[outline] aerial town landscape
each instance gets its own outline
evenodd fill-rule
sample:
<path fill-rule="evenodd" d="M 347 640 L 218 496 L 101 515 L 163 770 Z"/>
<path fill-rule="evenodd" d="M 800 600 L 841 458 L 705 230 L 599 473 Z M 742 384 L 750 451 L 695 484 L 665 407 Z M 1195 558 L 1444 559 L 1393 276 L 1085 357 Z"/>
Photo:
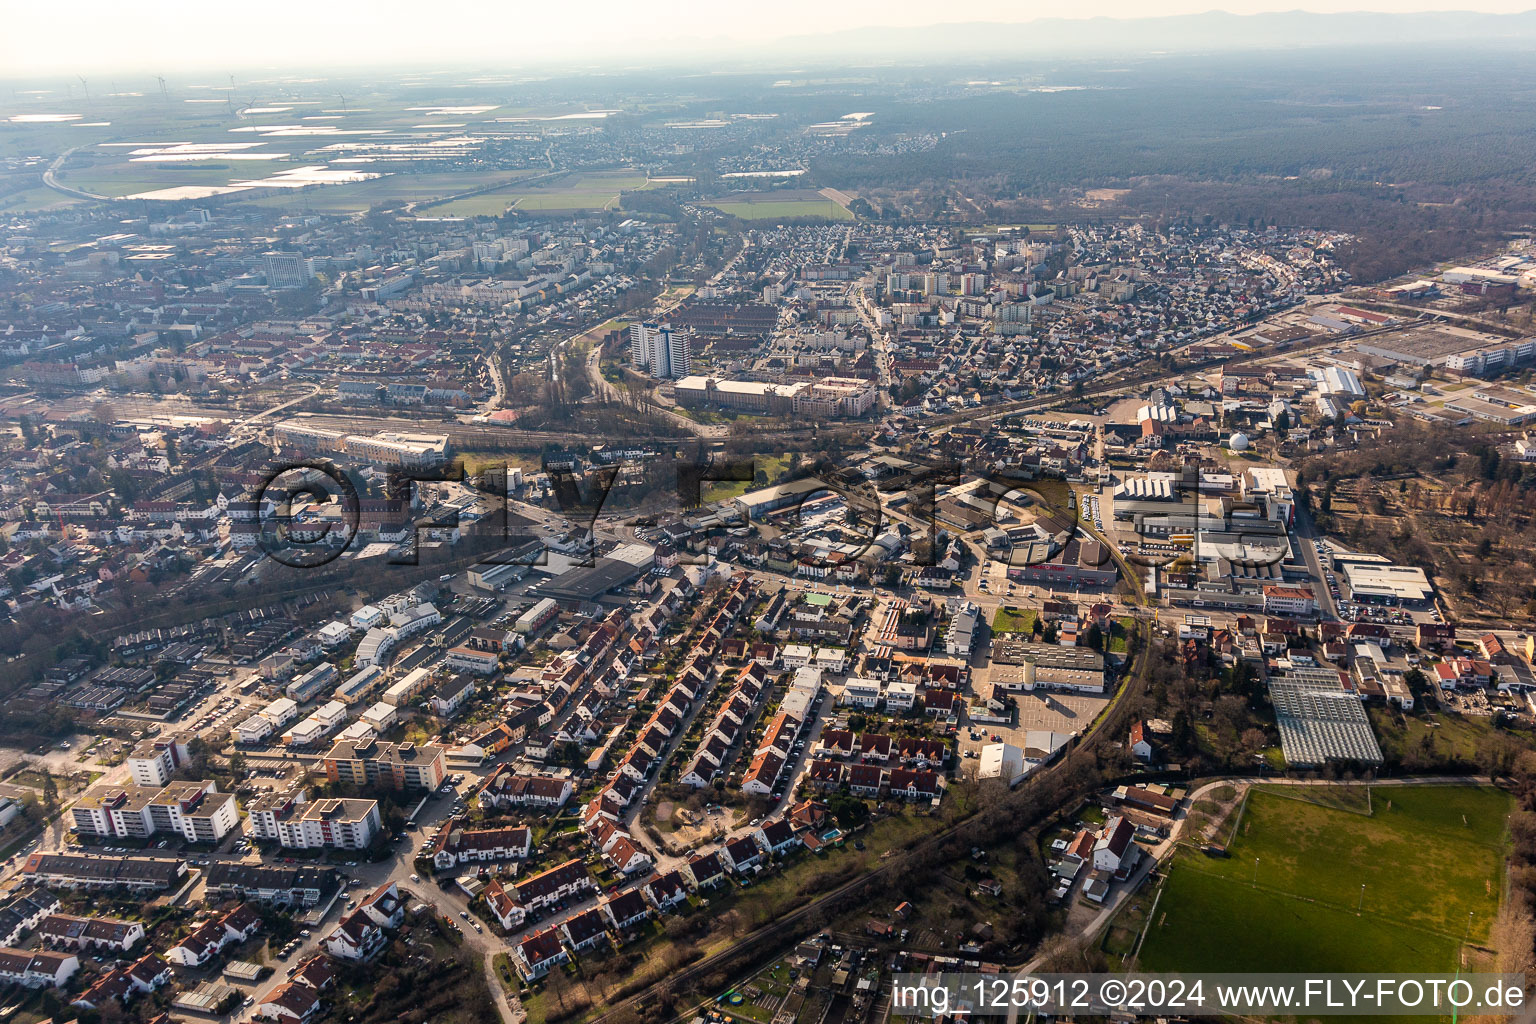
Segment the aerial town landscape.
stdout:
<path fill-rule="evenodd" d="M 1053 21 L 966 52 L 959 25 L 779 40 L 669 68 L 630 61 L 282 69 L 17 63 L 0 103 L 0 1018 L 15 1024 L 642 1024 L 872 1024 L 925 1016 L 898 996 L 897 978 L 1053 972 L 1415 972 L 1522 975 L 1536 962 L 1536 71 L 1529 17 L 1437 17 L 1288 13 L 1242 26 L 1147 16 L 1092 37 Z"/>

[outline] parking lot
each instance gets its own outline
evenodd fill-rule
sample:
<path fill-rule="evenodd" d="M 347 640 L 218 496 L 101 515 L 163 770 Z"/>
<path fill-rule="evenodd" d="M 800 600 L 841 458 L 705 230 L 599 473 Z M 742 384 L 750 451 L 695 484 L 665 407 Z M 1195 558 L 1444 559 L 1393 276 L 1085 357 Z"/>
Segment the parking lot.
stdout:
<path fill-rule="evenodd" d="M 1026 744 L 1026 733 L 1031 730 L 1045 730 L 1067 734 L 1083 732 L 1109 703 L 1109 696 L 1038 690 L 1033 692 L 1012 694 L 1018 710 L 1016 724 L 1007 726 L 975 722 L 961 727 L 958 736 L 962 759 L 966 750 L 978 750 L 999 736 L 1001 741 L 1023 748 Z M 990 693 L 990 684 L 977 685 L 978 693 Z"/>

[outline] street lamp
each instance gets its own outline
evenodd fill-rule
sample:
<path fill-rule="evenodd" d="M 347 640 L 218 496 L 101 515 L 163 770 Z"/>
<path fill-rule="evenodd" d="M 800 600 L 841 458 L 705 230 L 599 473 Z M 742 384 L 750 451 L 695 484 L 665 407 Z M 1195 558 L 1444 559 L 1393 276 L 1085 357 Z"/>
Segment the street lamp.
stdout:
<path fill-rule="evenodd" d="M 1256 856 L 1254 860 L 1254 870 L 1252 884 L 1256 889 L 1256 882 L 1259 863 L 1260 858 Z"/>
<path fill-rule="evenodd" d="M 1360 889 L 1360 897 L 1357 906 L 1357 915 L 1359 915 L 1363 908 L 1363 898 L 1367 884 L 1362 883 Z"/>

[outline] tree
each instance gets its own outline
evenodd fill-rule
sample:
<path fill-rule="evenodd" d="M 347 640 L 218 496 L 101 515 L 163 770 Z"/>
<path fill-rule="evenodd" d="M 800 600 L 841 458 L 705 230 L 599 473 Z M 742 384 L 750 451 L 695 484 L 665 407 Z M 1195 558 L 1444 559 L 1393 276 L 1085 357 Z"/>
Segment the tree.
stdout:
<path fill-rule="evenodd" d="M 41 790 L 43 806 L 50 815 L 57 810 L 59 803 L 59 793 L 57 783 L 52 774 L 45 771 Z"/>

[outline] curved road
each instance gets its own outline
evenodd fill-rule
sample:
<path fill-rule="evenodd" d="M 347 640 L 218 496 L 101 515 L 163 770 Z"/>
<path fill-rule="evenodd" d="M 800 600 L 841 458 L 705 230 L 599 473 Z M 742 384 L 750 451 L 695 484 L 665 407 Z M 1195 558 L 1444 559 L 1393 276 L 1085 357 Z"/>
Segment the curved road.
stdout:
<path fill-rule="evenodd" d="M 42 175 L 42 182 L 46 187 L 71 197 L 92 201 L 111 202 L 114 197 L 96 194 L 62 184 L 57 178 L 57 173 L 68 159 L 81 147 L 76 146 L 65 151 L 52 162 Z"/>

